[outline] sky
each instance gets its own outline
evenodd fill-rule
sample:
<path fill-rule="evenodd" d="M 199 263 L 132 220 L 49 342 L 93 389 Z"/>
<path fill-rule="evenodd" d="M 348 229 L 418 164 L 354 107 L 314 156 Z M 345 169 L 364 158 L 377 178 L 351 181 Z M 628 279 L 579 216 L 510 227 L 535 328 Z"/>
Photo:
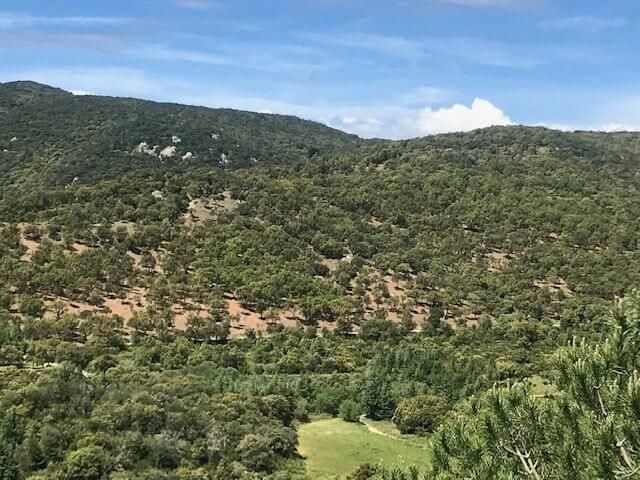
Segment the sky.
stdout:
<path fill-rule="evenodd" d="M 518 124 L 539 125 L 566 130 L 640 130 L 640 1 L 634 0 L 134 0 L 0 0 L 0 81 L 33 80 L 81 94 L 124 96 L 180 103 L 294 115 L 366 137 L 398 139 L 498 125 Z"/>

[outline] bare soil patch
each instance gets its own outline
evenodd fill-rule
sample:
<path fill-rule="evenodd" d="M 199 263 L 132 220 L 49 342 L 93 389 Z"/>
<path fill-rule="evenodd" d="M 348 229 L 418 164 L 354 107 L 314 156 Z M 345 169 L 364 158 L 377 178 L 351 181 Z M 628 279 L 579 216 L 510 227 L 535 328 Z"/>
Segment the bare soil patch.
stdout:
<path fill-rule="evenodd" d="M 189 226 L 193 226 L 202 224 L 209 220 L 215 219 L 220 212 L 225 211 L 232 211 L 238 206 L 238 201 L 233 199 L 230 191 L 225 191 L 217 198 L 198 198 L 190 200 L 188 211 L 183 216 L 184 223 Z"/>
<path fill-rule="evenodd" d="M 534 280 L 533 284 L 539 288 L 545 288 L 552 293 L 562 292 L 566 296 L 573 296 L 573 291 L 569 287 L 565 279 L 559 278 L 557 281 L 553 282 L 546 280 L 542 280 L 538 279 Z"/>
<path fill-rule="evenodd" d="M 485 254 L 488 264 L 487 270 L 492 273 L 498 272 L 508 267 L 510 262 L 513 257 L 512 255 L 503 251 L 495 250 Z"/>

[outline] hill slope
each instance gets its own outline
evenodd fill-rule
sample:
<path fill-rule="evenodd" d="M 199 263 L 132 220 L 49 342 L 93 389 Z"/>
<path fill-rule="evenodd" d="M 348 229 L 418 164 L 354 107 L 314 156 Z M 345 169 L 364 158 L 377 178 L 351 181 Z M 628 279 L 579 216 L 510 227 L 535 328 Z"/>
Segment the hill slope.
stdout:
<path fill-rule="evenodd" d="M 532 380 L 537 395 L 555 395 L 551 354 L 574 337 L 601 338 L 605 315 L 614 297 L 635 286 L 640 275 L 640 134 L 562 133 L 539 128 L 507 127 L 397 142 L 364 141 L 310 122 L 284 117 L 96 97 L 75 97 L 63 91 L 31 83 L 0 84 L 0 385 L 0 469 L 11 478 L 243 479 L 248 478 L 307 480 L 297 446 L 299 434 L 303 454 L 310 415 L 395 420 L 407 433 L 428 433 L 451 407 L 464 414 L 460 425 L 482 426 L 488 412 L 466 400 L 494 386 Z M 377 457 L 326 442 L 307 459 L 310 475 L 333 474 Z M 393 442 L 398 453 L 423 466 L 452 456 L 408 448 L 407 444 L 342 422 L 346 445 L 359 433 L 361 445 Z M 482 452 L 517 473 L 520 462 L 487 446 Z M 618 446 L 609 435 L 597 435 L 606 443 L 593 450 L 618 458 Z M 621 378 L 617 362 L 597 362 L 595 371 Z M 616 317 L 625 325 L 637 321 L 637 294 L 630 313 Z M 625 332 L 622 354 L 634 359 L 633 337 Z M 506 433 L 520 445 L 521 414 Z M 630 411 L 618 394 L 604 398 Z M 586 438 L 572 421 L 567 426 L 577 438 Z M 360 468 L 359 479 L 376 470 L 370 465 Z M 606 462 L 606 473 L 616 470 L 614 459 Z M 462 442 L 460 461 L 471 450 Z"/>
<path fill-rule="evenodd" d="M 2 182 L 7 183 L 23 180 L 23 168 L 32 168 L 41 184 L 68 184 L 76 177 L 81 183 L 88 184 L 138 169 L 158 168 L 160 152 L 167 147 L 165 160 L 179 163 L 182 157 L 187 169 L 206 165 L 233 168 L 262 163 L 273 164 L 291 162 L 338 150 L 358 143 L 358 138 L 316 123 L 285 116 L 159 103 L 132 99 L 89 96 L 75 96 L 67 92 L 31 82 L 0 83 L 0 151 L 8 150 L 3 159 Z M 144 141 L 148 146 L 148 153 L 140 146 Z M 159 168 L 173 168 L 177 165 L 170 164 Z M 176 146 L 175 153 L 169 149 Z"/>
<path fill-rule="evenodd" d="M 333 327 L 339 317 L 357 325 L 367 318 L 387 317 L 395 321 L 469 323 L 515 314 L 564 323 L 587 322 L 604 303 L 631 286 L 640 272 L 640 252 L 636 233 L 640 228 L 639 168 L 640 136 L 633 134 L 562 133 L 539 128 L 507 127 L 397 142 L 364 141 L 320 125 L 288 117 L 99 97 L 80 97 L 37 84 L 20 82 L 0 86 L 0 140 L 6 151 L 0 155 L 0 212 L 3 218 L 37 232 L 30 236 L 88 245 L 92 252 L 128 252 L 132 265 L 120 265 L 120 273 L 86 272 L 72 280 L 56 262 L 56 249 L 32 264 L 9 265 L 6 284 L 15 288 L 16 277 L 34 276 L 28 287 L 39 294 L 55 294 L 85 300 L 142 287 L 151 294 L 163 284 L 169 298 L 191 299 L 180 307 L 206 304 L 223 293 L 233 299 L 228 308 L 240 314 L 242 327 L 267 325 L 258 318 L 266 309 L 276 309 L 275 318 L 295 324 L 296 320 Z M 14 273 L 24 268 L 36 270 L 27 274 Z"/>

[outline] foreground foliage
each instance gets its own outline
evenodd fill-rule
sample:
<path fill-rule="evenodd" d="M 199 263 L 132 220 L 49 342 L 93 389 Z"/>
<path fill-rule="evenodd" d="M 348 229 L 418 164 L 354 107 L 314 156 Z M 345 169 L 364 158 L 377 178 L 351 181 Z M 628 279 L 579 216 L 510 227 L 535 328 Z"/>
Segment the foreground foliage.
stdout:
<path fill-rule="evenodd" d="M 434 438 L 434 469 L 456 478 L 501 478 L 516 477 L 589 479 L 594 478 L 627 478 L 640 476 L 639 454 L 640 450 L 640 379 L 639 375 L 640 327 L 640 293 L 636 292 L 619 303 L 613 313 L 611 330 L 603 344 L 595 346 L 584 341 L 560 352 L 556 362 L 559 393 L 549 398 L 534 397 L 526 387 L 517 385 L 507 389 L 495 389 L 471 403 L 460 419 L 442 428 Z"/>
<path fill-rule="evenodd" d="M 509 387 L 497 387 L 468 401 L 443 424 L 432 438 L 433 454 L 426 473 L 394 471 L 381 467 L 362 468 L 353 478 L 382 480 L 387 478 L 400 480 L 416 478 L 435 479 L 594 479 L 638 478 L 640 474 L 640 376 L 639 372 L 640 326 L 640 292 L 635 291 L 629 297 L 619 301 L 612 313 L 610 330 L 604 341 L 596 346 L 583 340 L 559 351 L 555 361 L 558 392 L 550 396 L 533 395 L 528 385 L 519 383 Z"/>

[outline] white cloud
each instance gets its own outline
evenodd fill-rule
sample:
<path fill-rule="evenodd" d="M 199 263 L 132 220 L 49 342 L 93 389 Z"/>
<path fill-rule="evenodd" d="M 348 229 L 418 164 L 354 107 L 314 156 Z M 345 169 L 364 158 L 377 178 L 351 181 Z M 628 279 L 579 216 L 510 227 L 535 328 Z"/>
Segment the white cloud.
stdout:
<path fill-rule="evenodd" d="M 448 63 L 452 61 L 483 66 L 520 69 L 530 69 L 560 61 L 587 62 L 600 61 L 602 56 L 594 46 L 578 47 L 559 45 L 549 46 L 532 43 L 522 43 L 504 42 L 475 37 L 457 36 L 423 37 L 410 38 L 348 31 L 329 34 L 305 32 L 296 34 L 300 39 L 316 43 L 321 47 L 332 45 L 353 49 L 368 50 L 385 56 L 398 58 L 413 62 L 426 59 L 435 63 L 442 61 Z"/>
<path fill-rule="evenodd" d="M 106 26 L 114 26 L 123 25 L 132 21 L 132 18 L 120 17 L 92 17 L 74 16 L 56 17 L 36 16 L 7 12 L 0 12 L 0 28 L 5 29 L 9 29 L 26 28 L 42 26 L 91 27 Z"/>
<path fill-rule="evenodd" d="M 470 107 L 460 104 L 456 104 L 449 108 L 443 108 L 436 110 L 427 107 L 420 112 L 419 125 L 420 130 L 425 134 L 431 134 L 461 131 L 468 131 L 481 128 L 498 125 L 508 125 L 512 124 L 511 119 L 500 109 L 487 100 L 476 98 Z"/>
<path fill-rule="evenodd" d="M 297 72 L 306 76 L 335 67 L 337 63 L 323 55 L 321 51 L 295 45 L 276 45 L 264 44 L 257 50 L 253 44 L 241 44 L 229 46 L 223 46 L 216 49 L 204 50 L 206 42 L 212 40 L 205 37 L 200 37 L 200 41 L 203 45 L 201 50 L 178 49 L 156 44 L 140 44 L 123 48 L 121 53 L 132 57 L 169 62 L 183 62 L 248 69 L 280 73 L 290 73 Z"/>
<path fill-rule="evenodd" d="M 594 130 L 610 133 L 615 132 L 635 132 L 640 131 L 640 124 L 627 124 L 611 123 L 602 125 Z"/>
<path fill-rule="evenodd" d="M 625 27 L 628 23 L 627 19 L 620 17 L 614 17 L 610 18 L 590 16 L 575 16 L 546 21 L 540 24 L 541 28 L 552 30 L 580 30 L 595 33 L 603 30 L 620 28 Z"/>

